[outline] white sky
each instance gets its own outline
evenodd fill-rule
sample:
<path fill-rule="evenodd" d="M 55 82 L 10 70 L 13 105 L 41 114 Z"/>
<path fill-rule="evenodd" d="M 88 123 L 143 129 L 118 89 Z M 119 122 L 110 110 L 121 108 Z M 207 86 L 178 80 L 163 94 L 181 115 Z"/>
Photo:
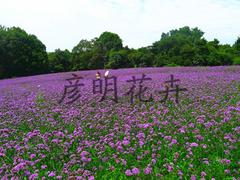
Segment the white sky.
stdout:
<path fill-rule="evenodd" d="M 162 32 L 167 32 L 172 29 L 179 28 L 187 25 L 191 27 L 198 27 L 205 32 L 204 37 L 209 40 L 215 38 L 219 39 L 221 43 L 226 43 L 233 44 L 240 35 L 240 0 L 0 0 L 0 24 L 8 27 L 15 26 L 19 26 L 31 34 L 35 34 L 46 46 L 48 51 L 52 51 L 58 48 L 71 50 L 82 39 L 91 39 L 99 36 L 102 32 L 107 31 L 116 33 L 122 38 L 124 46 L 127 45 L 130 47 L 137 48 L 150 45 L 154 42 L 160 39 Z"/>

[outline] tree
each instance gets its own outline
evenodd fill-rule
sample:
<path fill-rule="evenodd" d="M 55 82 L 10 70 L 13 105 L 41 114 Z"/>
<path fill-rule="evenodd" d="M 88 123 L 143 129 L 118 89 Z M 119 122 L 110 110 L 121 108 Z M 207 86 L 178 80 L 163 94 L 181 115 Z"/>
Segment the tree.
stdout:
<path fill-rule="evenodd" d="M 233 52 L 234 50 L 233 55 L 233 64 L 238 65 L 240 65 L 240 38 L 239 36 L 233 46 Z"/>
<path fill-rule="evenodd" d="M 92 53 L 94 46 L 95 40 L 87 41 L 89 40 L 81 40 L 72 50 L 72 58 L 71 63 L 72 61 L 71 69 L 74 70 L 88 69 L 89 67 L 88 65 L 89 61 L 93 54 Z"/>
<path fill-rule="evenodd" d="M 138 67 L 148 67 L 153 66 L 154 56 L 154 55 L 149 48 L 150 47 L 142 47 L 144 48 L 140 48 L 139 47 L 138 52 L 141 53 L 141 57 L 139 59 L 137 65 L 138 63 Z"/>
<path fill-rule="evenodd" d="M 115 69 L 120 68 L 127 68 L 131 67 L 131 65 L 128 59 L 128 51 L 124 49 L 117 51 L 116 51 L 112 49 L 109 53 L 109 59 L 108 63 L 105 66 L 105 68 L 111 68 Z"/>
<path fill-rule="evenodd" d="M 73 48 L 72 53 L 72 70 L 91 69 L 99 69 L 104 68 L 105 60 L 105 55 L 101 47 L 97 41 L 97 39 L 96 38 L 89 41 L 87 40 L 81 40 L 78 44 L 78 45 Z"/>
<path fill-rule="evenodd" d="M 0 27 L 0 70 L 1 68 L 0 78 L 7 78 L 12 77 L 38 74 L 47 72 L 48 62 L 46 50 L 45 46 L 36 36 L 27 34 L 25 31 L 17 27 L 8 28 Z"/>
<path fill-rule="evenodd" d="M 142 58 L 143 54 L 143 53 L 137 50 L 133 49 L 129 51 L 128 56 L 129 62 L 131 65 L 131 67 L 141 67 L 140 59 Z"/>
<path fill-rule="evenodd" d="M 237 50 L 240 54 L 240 37 L 238 37 L 238 39 L 236 41 L 233 46 L 235 50 Z"/>
<path fill-rule="evenodd" d="M 71 58 L 71 54 L 68 50 L 64 50 L 56 49 L 55 52 L 52 52 L 48 54 L 49 68 L 50 72 L 65 72 L 70 70 L 71 69 L 70 67 L 71 61 L 70 63 Z"/>
<path fill-rule="evenodd" d="M 170 64 L 181 65 L 185 66 L 198 65 L 200 61 L 196 60 L 200 57 L 198 54 L 200 52 L 198 48 L 198 44 L 204 43 L 204 39 L 202 37 L 204 33 L 200 30 L 197 28 L 190 29 L 188 26 L 186 26 L 179 29 L 171 30 L 171 31 L 167 33 L 163 33 L 160 40 L 152 44 L 152 52 L 156 55 L 154 64 L 157 66 L 165 65 Z"/>
<path fill-rule="evenodd" d="M 152 51 L 155 55 L 154 65 L 159 66 L 172 64 L 184 66 L 205 65 L 227 65 L 232 64 L 231 47 L 226 45 L 220 45 L 218 40 L 214 39 L 213 41 L 207 42 L 203 37 L 203 32 L 197 28 L 190 29 L 188 26 L 182 28 L 173 30 L 167 33 L 163 33 L 160 40 L 152 44 Z"/>
<path fill-rule="evenodd" d="M 232 53 L 232 49 L 230 45 L 220 45 L 218 40 L 214 39 L 213 41 L 208 42 L 206 46 L 207 46 L 209 52 L 208 56 L 207 63 L 206 65 L 210 66 L 221 65 L 231 65 L 233 61 L 233 56 L 231 55 Z"/>
<path fill-rule="evenodd" d="M 106 53 L 108 51 L 112 50 L 112 49 L 117 51 L 123 48 L 122 44 L 122 40 L 121 39 L 117 34 L 109 32 L 103 32 L 97 40 L 97 42 L 101 47 L 103 51 L 104 52 Z"/>

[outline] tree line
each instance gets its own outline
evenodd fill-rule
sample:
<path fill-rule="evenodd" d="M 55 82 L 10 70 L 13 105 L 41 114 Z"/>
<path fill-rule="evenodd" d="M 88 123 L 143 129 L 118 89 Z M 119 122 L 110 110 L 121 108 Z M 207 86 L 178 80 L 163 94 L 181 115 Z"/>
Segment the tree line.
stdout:
<path fill-rule="evenodd" d="M 46 46 L 34 35 L 29 34 L 19 27 L 15 27 L 7 28 L 0 25 L 0 79 L 14 77 L 40 74 L 45 73 L 61 72 L 83 70 L 110 68 L 113 69 L 119 68 L 142 67 L 180 66 L 208 66 L 231 65 L 240 65 L 240 36 L 232 46 L 228 44 L 221 44 L 216 38 L 212 41 L 208 41 L 203 37 L 204 32 L 197 28 L 191 28 L 187 26 L 167 32 L 162 34 L 160 39 L 149 46 L 136 49 L 130 48 L 122 45 L 122 40 L 117 34 L 110 32 L 104 32 L 98 37 L 91 40 L 82 39 L 72 50 L 73 51 L 57 49 L 53 52 L 46 52 Z"/>

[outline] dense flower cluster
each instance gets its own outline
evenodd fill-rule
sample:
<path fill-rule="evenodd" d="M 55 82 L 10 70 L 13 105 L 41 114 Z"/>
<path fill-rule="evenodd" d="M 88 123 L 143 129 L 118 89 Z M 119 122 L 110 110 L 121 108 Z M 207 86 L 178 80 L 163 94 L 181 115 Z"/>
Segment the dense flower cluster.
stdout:
<path fill-rule="evenodd" d="M 235 179 L 239 178 L 240 158 L 239 154 L 240 128 L 240 66 L 230 67 L 160 68 L 125 69 L 111 71 L 111 74 L 118 77 L 118 88 L 121 99 L 118 104 L 109 99 L 99 103 L 100 94 L 92 95 L 92 81 L 95 77 L 95 71 L 75 72 L 84 77 L 80 99 L 70 105 L 58 102 L 62 95 L 64 86 L 66 83 L 65 79 L 71 77 L 71 73 L 54 74 L 4 80 L 0 80 L 0 179 L 21 179 L 25 176 L 29 179 L 109 179 L 113 178 L 122 179 L 128 178 L 179 179 L 219 179 L 228 178 Z M 163 82 L 169 79 L 170 74 L 181 80 L 178 85 L 189 90 L 180 93 L 179 104 L 174 103 L 175 94 L 172 94 L 166 103 L 159 103 L 165 94 L 156 95 L 154 102 L 139 102 L 136 95 L 134 104 L 129 104 L 129 98 L 123 95 L 131 86 L 125 82 L 133 76 L 140 77 L 143 72 L 153 80 L 142 84 L 148 88 L 145 97 L 158 90 L 164 90 Z"/>

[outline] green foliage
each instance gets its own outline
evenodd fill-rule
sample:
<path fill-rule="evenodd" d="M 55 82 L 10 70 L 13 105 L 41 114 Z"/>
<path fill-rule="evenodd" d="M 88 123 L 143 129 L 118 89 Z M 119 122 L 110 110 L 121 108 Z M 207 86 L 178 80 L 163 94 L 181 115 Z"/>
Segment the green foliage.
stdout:
<path fill-rule="evenodd" d="M 24 30 L 15 27 L 7 28 L 0 26 L 0 78 L 6 78 L 19 76 L 39 74 L 49 72 L 60 72 L 95 69 L 112 68 L 148 67 L 173 66 L 211 66 L 239 64 L 240 48 L 240 36 L 236 41 L 233 46 L 227 45 L 221 45 L 218 40 L 208 41 L 203 38 L 204 32 L 197 28 L 191 28 L 187 26 L 178 29 L 172 30 L 166 33 L 162 33 L 160 40 L 155 42 L 150 46 L 137 49 L 129 49 L 127 46 L 123 48 L 122 40 L 117 34 L 110 32 L 104 32 L 98 37 L 91 40 L 81 40 L 71 51 L 57 49 L 53 52 L 46 53 L 46 47 L 38 40 L 36 36 L 27 34 Z"/>
<path fill-rule="evenodd" d="M 168 67 L 177 67 L 179 65 L 172 63 L 165 65 Z"/>
<path fill-rule="evenodd" d="M 153 43 L 152 50 L 155 55 L 155 66 L 162 66 L 172 64 L 177 64 L 182 66 L 207 65 L 227 65 L 232 64 L 232 58 L 230 53 L 232 53 L 230 46 L 226 45 L 220 45 L 218 40 L 214 39 L 213 41 L 207 42 L 203 37 L 203 32 L 197 28 L 190 29 L 189 27 L 184 27 L 177 30 L 172 30 L 166 34 L 164 32 L 162 35 L 161 40 L 157 41 L 158 42 Z"/>
<path fill-rule="evenodd" d="M 240 56 L 236 57 L 233 59 L 233 64 L 236 65 L 240 65 Z"/>
<path fill-rule="evenodd" d="M 97 40 L 97 42 L 101 47 L 104 52 L 105 52 L 109 51 L 113 49 L 114 50 L 118 50 L 122 49 L 122 41 L 118 35 L 114 33 L 108 32 L 103 32 Z"/>
<path fill-rule="evenodd" d="M 126 50 L 122 49 L 124 50 L 114 51 L 116 50 L 111 50 L 109 54 L 109 60 L 107 64 L 106 63 L 105 68 L 115 68 L 113 69 L 119 68 L 130 67 L 130 63 L 128 59 L 128 55 Z"/>
<path fill-rule="evenodd" d="M 233 46 L 236 51 L 240 52 L 240 37 L 238 37 L 238 39 L 236 41 Z"/>
<path fill-rule="evenodd" d="M 7 28 L 1 26 L 0 29 L 0 78 L 7 78 L 12 77 L 38 74 L 47 72 L 48 66 L 48 60 L 45 46 L 36 36 L 27 34 L 25 31 L 17 27 Z"/>
<path fill-rule="evenodd" d="M 72 64 L 71 66 L 72 70 L 91 69 L 99 69 L 104 67 L 104 55 L 102 51 L 101 52 L 101 48 L 97 42 L 96 39 L 94 39 L 90 41 L 86 40 L 81 40 L 78 44 L 78 45 L 73 48 L 72 53 L 72 58 L 71 62 Z"/>
<path fill-rule="evenodd" d="M 70 66 L 71 62 L 70 63 L 71 57 L 71 53 L 67 50 L 61 51 L 63 50 L 57 49 L 56 48 L 55 52 L 52 52 L 48 54 L 49 67 L 51 72 L 61 72 L 68 71 L 70 70 Z"/>
<path fill-rule="evenodd" d="M 173 30 L 166 34 L 164 33 L 163 32 L 161 40 L 154 43 L 153 42 L 152 51 L 158 56 L 155 60 L 156 66 L 160 65 L 160 66 L 173 63 L 185 66 L 188 65 L 193 65 L 193 58 L 194 60 L 196 53 L 197 55 L 197 48 L 196 48 L 198 41 L 199 43 L 202 39 L 201 38 L 203 34 L 202 31 L 201 31 L 196 28 L 192 29 L 192 30 L 188 27 L 184 27 L 177 30 Z M 163 62 L 166 57 L 168 61 Z"/>

